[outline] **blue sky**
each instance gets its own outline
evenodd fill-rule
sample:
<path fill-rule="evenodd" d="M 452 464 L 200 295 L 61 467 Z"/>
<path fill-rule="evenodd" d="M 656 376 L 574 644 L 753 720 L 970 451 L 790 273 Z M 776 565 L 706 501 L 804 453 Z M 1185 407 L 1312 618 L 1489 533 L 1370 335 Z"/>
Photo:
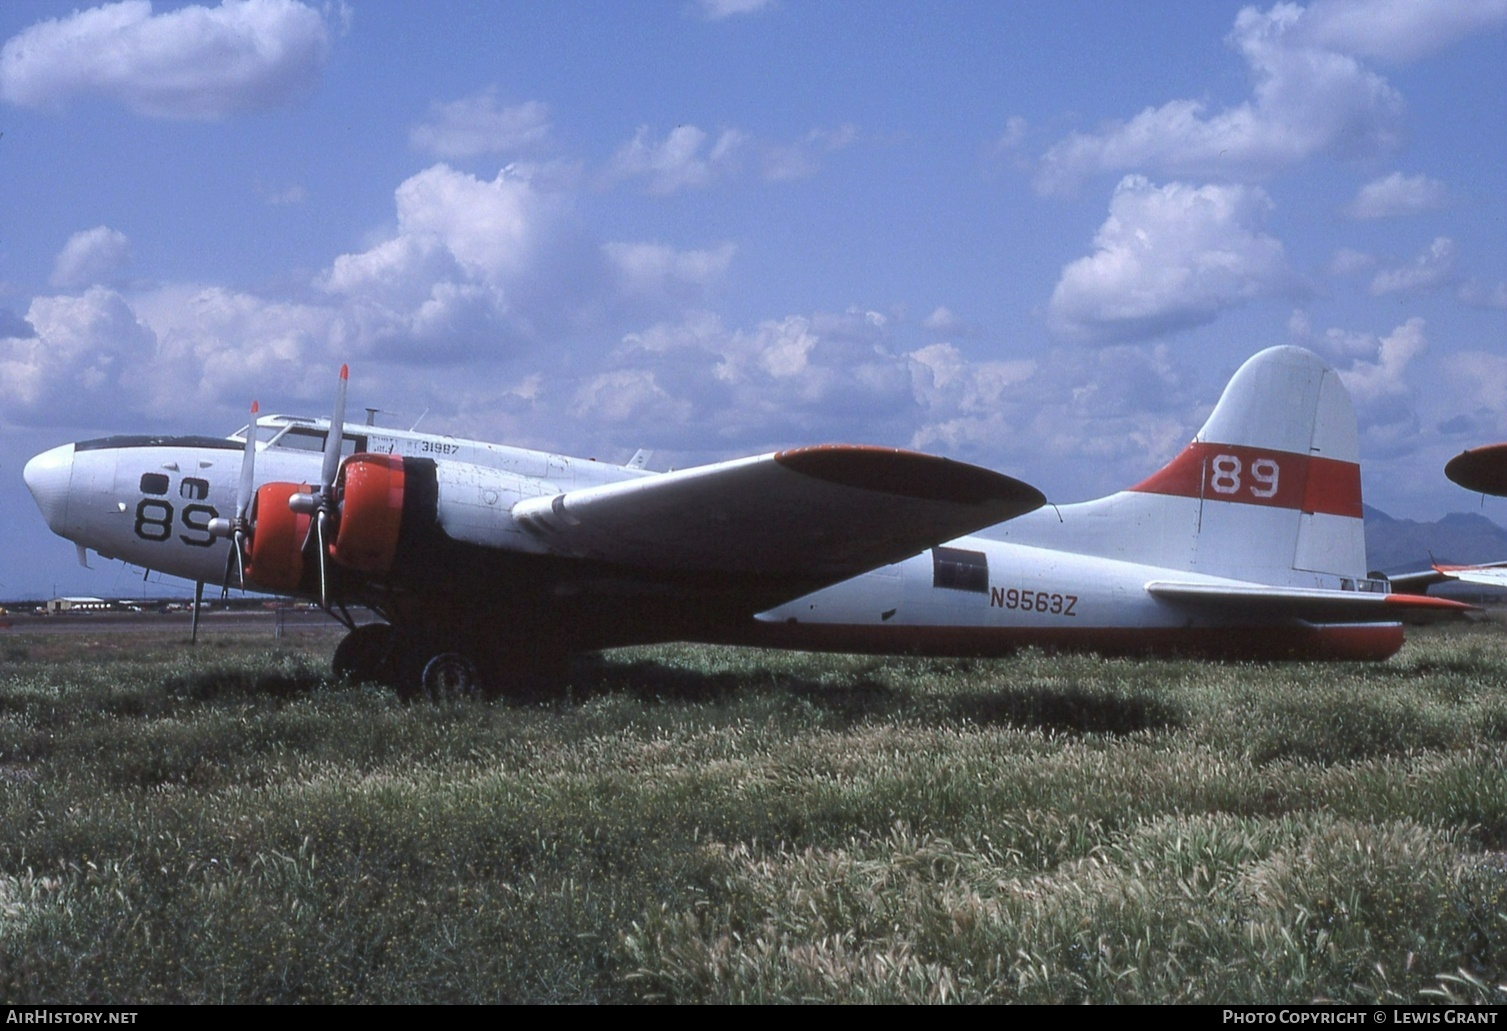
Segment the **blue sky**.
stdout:
<path fill-rule="evenodd" d="M 829 3 L 814 0 L 543 3 L 230 0 L 217 5 L 16 1 L 0 5 L 0 277 L 0 592 L 133 592 L 138 577 L 107 562 L 91 574 L 44 526 L 19 478 L 26 457 L 60 442 L 115 432 L 230 432 L 254 396 L 266 411 L 325 412 L 339 363 L 352 364 L 352 403 L 429 429 L 620 461 L 649 446 L 660 469 L 824 440 L 907 445 L 990 466 L 1037 484 L 1053 501 L 1079 501 L 1132 484 L 1170 458 L 1195 432 L 1231 372 L 1254 351 L 1279 342 L 1311 346 L 1342 371 L 1361 416 L 1365 499 L 1395 516 L 1428 519 L 1479 504 L 1441 476 L 1446 458 L 1507 431 L 1507 0 L 1318 0 L 1305 4 L 1069 2 Z"/>

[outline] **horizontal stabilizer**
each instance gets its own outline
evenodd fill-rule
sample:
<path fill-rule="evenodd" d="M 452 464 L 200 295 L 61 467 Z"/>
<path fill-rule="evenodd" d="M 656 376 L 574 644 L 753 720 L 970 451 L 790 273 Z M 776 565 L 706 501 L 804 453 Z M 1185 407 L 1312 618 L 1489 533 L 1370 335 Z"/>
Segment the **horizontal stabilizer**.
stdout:
<path fill-rule="evenodd" d="M 708 573 L 826 584 L 908 557 L 931 546 L 1038 508 L 1045 497 L 1032 486 L 982 468 L 910 451 L 875 447 L 831 445 L 790 450 L 524 500 L 513 508 L 513 518 L 554 553 L 667 572 Z"/>
<path fill-rule="evenodd" d="M 1476 607 L 1461 602 L 1430 596 L 1362 591 L 1233 584 L 1153 581 L 1146 584 L 1146 591 L 1157 598 L 1207 609 L 1214 608 L 1266 616 L 1283 615 L 1314 622 L 1343 622 L 1390 621 L 1427 622 L 1477 612 Z"/>

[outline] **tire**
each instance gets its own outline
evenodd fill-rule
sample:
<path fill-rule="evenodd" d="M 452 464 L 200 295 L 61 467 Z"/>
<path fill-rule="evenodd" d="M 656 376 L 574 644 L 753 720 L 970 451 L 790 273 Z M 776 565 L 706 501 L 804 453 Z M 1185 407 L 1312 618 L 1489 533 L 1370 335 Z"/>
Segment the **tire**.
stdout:
<path fill-rule="evenodd" d="M 479 692 L 479 674 L 476 666 L 468 657 L 456 652 L 443 652 L 434 656 L 425 664 L 420 679 L 422 694 L 431 701 L 437 703 L 455 701 L 475 697 Z"/>
<path fill-rule="evenodd" d="M 332 662 L 332 673 L 337 678 L 352 683 L 376 683 L 392 685 L 395 679 L 393 658 L 395 633 L 390 625 L 383 623 L 373 623 L 357 627 L 347 634 L 336 648 Z"/>

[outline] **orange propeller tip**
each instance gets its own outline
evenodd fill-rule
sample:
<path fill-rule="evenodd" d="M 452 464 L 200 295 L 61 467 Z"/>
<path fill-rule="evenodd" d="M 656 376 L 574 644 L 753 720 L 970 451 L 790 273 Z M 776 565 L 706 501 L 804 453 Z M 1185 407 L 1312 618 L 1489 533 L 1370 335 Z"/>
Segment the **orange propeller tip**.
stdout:
<path fill-rule="evenodd" d="M 340 380 L 348 380 L 348 365 L 343 363 L 340 370 Z"/>

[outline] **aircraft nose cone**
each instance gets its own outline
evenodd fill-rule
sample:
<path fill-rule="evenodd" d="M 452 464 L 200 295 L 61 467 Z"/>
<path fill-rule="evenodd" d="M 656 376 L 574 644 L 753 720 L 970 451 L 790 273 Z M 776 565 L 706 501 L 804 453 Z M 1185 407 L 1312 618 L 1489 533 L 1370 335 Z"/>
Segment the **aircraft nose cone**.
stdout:
<path fill-rule="evenodd" d="M 66 511 L 74 457 L 74 446 L 70 443 L 49 450 L 35 456 L 24 467 L 23 478 L 49 527 L 55 532 L 62 534 L 66 521 Z"/>

